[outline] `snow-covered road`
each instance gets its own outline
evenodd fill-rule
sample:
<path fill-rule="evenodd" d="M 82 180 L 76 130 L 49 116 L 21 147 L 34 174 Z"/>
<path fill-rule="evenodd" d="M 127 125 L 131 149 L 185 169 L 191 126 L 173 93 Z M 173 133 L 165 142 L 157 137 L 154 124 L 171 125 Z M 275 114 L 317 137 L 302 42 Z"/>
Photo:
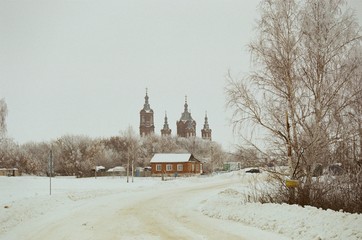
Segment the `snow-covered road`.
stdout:
<path fill-rule="evenodd" d="M 250 187 L 257 182 L 264 183 L 269 179 L 267 174 L 251 175 L 242 171 L 213 176 L 170 179 L 163 181 L 159 178 L 135 178 L 135 183 L 126 183 L 125 177 L 105 177 L 80 179 L 64 177 L 52 178 L 52 196 L 49 195 L 49 178 L 28 176 L 20 177 L 0 177 L 0 240 L 15 240 L 22 239 L 37 240 L 50 239 L 54 240 L 87 239 L 188 239 L 241 239 L 248 240 L 267 239 L 271 240 L 294 239 L 306 240 L 315 239 L 355 239 L 362 240 L 362 215 L 331 211 L 308 207 L 303 208 L 297 205 L 248 203 L 244 200 L 250 192 Z"/>
<path fill-rule="evenodd" d="M 27 188 L 28 194 L 33 191 L 35 197 L 31 196 L 21 197 L 21 192 L 12 196 L 16 200 L 6 209 L 1 210 L 23 215 L 20 220 L 12 224 L 11 213 L 8 217 L 8 228 L 4 229 L 0 239 L 27 239 L 31 240 L 50 239 L 183 239 L 265 239 L 276 234 L 245 226 L 240 223 L 211 218 L 202 214 L 199 208 L 200 204 L 207 199 L 209 195 L 213 195 L 238 181 L 238 178 L 212 179 L 176 179 L 163 182 L 158 179 L 136 179 L 136 182 L 127 184 L 119 179 L 100 178 L 96 179 L 53 179 L 54 190 L 52 196 L 46 196 L 47 178 L 32 178 L 28 177 L 27 181 L 33 181 L 33 189 Z M 3 178 L 3 180 L 17 180 Z M 280 235 L 277 239 L 284 239 Z"/>

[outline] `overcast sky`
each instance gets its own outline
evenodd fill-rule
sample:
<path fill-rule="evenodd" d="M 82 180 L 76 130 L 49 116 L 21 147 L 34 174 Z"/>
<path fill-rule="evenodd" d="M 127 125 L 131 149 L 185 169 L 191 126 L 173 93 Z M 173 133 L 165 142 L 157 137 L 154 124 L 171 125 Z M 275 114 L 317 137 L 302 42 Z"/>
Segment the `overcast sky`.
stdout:
<path fill-rule="evenodd" d="M 249 0 L 172 0 L 70 0 L 66 1 L 54 0 L 0 0 L 0 98 L 5 98 L 8 106 L 7 124 L 9 137 L 20 143 L 31 141 L 49 141 L 67 134 L 95 137 L 104 137 L 115 136 L 131 125 L 138 134 L 139 120 L 139 113 L 144 103 L 145 89 L 148 88 L 150 105 L 154 111 L 155 131 L 158 135 L 163 125 L 165 111 L 167 111 L 171 132 L 176 135 L 176 121 L 180 118 L 183 111 L 184 97 L 188 96 L 189 109 L 197 123 L 197 136 L 200 136 L 206 110 L 214 140 L 222 144 L 228 151 L 238 139 L 233 136 L 232 128 L 229 124 L 230 113 L 225 110 L 225 99 L 224 90 L 226 73 L 230 69 L 234 75 L 244 75 L 250 68 L 250 57 L 246 47 L 252 38 L 257 14 L 256 8 L 259 1 Z M 350 0 L 350 6 L 355 10 L 361 24 L 362 10 L 362 0 Z"/>

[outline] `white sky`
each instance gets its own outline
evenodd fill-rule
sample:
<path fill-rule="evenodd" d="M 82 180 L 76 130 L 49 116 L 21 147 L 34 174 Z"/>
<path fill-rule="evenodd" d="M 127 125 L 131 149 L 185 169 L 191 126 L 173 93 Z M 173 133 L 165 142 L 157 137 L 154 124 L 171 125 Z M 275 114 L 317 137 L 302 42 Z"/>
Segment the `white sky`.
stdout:
<path fill-rule="evenodd" d="M 229 124 L 230 113 L 226 112 L 224 90 L 226 73 L 230 69 L 234 75 L 240 76 L 248 71 L 250 66 L 250 57 L 246 48 L 253 35 L 252 31 L 257 14 L 256 7 L 259 1 L 233 0 L 174 0 L 64 0 L 0 0 L 0 98 L 5 98 L 9 111 L 7 119 L 8 136 L 20 143 L 31 141 L 48 141 L 66 134 L 80 134 L 92 137 L 107 137 L 116 135 L 131 125 L 138 134 L 139 114 L 144 102 L 145 88 L 149 89 L 150 104 L 155 113 L 156 134 L 159 134 L 163 124 L 165 111 L 167 111 L 171 132 L 176 135 L 176 122 L 180 117 L 183 110 L 184 96 L 188 95 L 188 103 L 193 117 L 197 122 L 197 135 L 201 136 L 205 112 L 208 111 L 209 123 L 213 131 L 213 139 L 223 145 L 226 150 L 236 142 Z M 362 1 L 350 0 L 350 6 L 355 9 L 361 23 L 362 16 Z"/>

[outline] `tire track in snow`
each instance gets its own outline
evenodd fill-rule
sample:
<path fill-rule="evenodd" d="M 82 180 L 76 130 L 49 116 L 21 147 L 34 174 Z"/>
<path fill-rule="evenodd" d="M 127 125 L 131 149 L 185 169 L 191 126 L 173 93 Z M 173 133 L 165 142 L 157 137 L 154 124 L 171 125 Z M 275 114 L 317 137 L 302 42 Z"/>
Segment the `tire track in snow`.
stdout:
<path fill-rule="evenodd" d="M 54 240 L 75 239 L 81 240 L 104 239 L 142 239 L 146 240 L 165 239 L 238 239 L 265 239 L 262 234 L 258 237 L 245 237 L 248 233 L 247 228 L 239 223 L 211 218 L 202 214 L 198 208 L 202 201 L 235 183 L 240 183 L 240 179 L 221 179 L 212 182 L 200 180 L 191 185 L 183 186 L 182 182 L 172 181 L 159 183 L 164 185 L 155 189 L 149 188 L 135 189 L 131 191 L 114 193 L 107 195 L 73 201 L 69 201 L 63 205 L 58 205 L 54 210 L 55 215 L 50 211 L 35 223 L 30 224 L 31 228 L 27 226 L 27 221 L 12 230 L 4 239 L 16 239 L 41 240 L 50 239 Z"/>

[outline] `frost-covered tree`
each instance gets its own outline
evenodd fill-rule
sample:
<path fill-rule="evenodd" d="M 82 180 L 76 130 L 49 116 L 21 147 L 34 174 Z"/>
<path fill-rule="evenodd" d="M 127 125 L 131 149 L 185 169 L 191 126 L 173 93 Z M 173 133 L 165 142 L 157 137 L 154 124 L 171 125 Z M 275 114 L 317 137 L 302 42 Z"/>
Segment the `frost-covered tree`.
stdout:
<path fill-rule="evenodd" d="M 329 149 L 337 143 L 348 143 L 348 134 L 343 134 L 348 132 L 343 126 L 345 124 L 351 124 L 350 118 L 346 117 L 351 104 L 358 96 L 358 89 L 350 89 L 354 79 L 358 74 L 358 66 L 361 62 L 354 56 L 359 44 L 361 43 L 360 38 L 359 27 L 355 18 L 350 10 L 344 10 L 345 1 L 341 0 L 324 1 L 316 1 L 308 0 L 301 12 L 302 18 L 301 24 L 303 32 L 301 40 L 301 47 L 302 53 L 298 62 L 299 77 L 302 83 L 303 89 L 303 94 L 301 97 L 301 103 L 306 106 L 304 114 L 300 116 L 299 124 L 301 127 L 301 133 L 308 137 L 306 141 L 300 148 L 309 153 L 309 157 L 302 156 L 302 160 L 307 169 L 311 169 L 313 164 L 318 161 L 329 162 L 324 156 L 328 156 Z M 307 179 L 311 181 L 311 175 L 307 173 Z M 344 117 L 344 124 L 341 121 Z"/>
<path fill-rule="evenodd" d="M 1 139 L 0 137 L 0 165 L 1 167 L 10 168 L 19 167 L 19 147 L 12 139 L 6 138 Z"/>
<path fill-rule="evenodd" d="M 358 25 L 353 15 L 349 10 L 345 10 L 344 1 L 340 0 L 303 1 L 289 0 L 264 0 L 260 6 L 261 16 L 257 28 L 258 36 L 249 46 L 256 66 L 254 71 L 242 80 L 235 80 L 229 75 L 226 91 L 228 106 L 234 110 L 233 119 L 234 125 L 241 129 L 251 123 L 267 130 L 273 137 L 271 142 L 282 157 L 287 158 L 291 170 L 290 177 L 296 177 L 296 167 L 310 165 L 314 162 L 320 160 L 323 150 L 329 151 L 329 146 L 338 136 L 336 129 L 332 127 L 335 120 L 335 115 L 343 115 L 348 106 L 356 99 L 358 90 L 350 88 L 352 80 L 357 74 L 358 62 L 353 60 L 353 54 L 360 43 L 360 38 Z M 306 151 L 311 151 L 314 159 L 306 158 Z"/>
<path fill-rule="evenodd" d="M 267 132 L 269 137 L 265 141 L 270 153 L 274 156 L 289 163 L 289 177 L 302 180 L 306 196 L 308 196 L 314 167 L 317 163 L 321 163 L 325 166 L 336 161 L 346 161 L 350 158 L 353 146 L 353 125 L 358 130 L 358 122 L 361 117 L 358 107 L 361 100 L 360 56 L 357 54 L 361 44 L 360 28 L 353 13 L 348 7 L 345 0 L 264 0 L 260 5 L 260 11 L 261 15 L 258 21 L 256 38 L 251 42 L 249 46 L 254 62 L 254 70 L 241 80 L 236 80 L 229 74 L 226 87 L 227 105 L 233 112 L 233 123 L 236 128 L 245 132 L 252 125 Z"/>
<path fill-rule="evenodd" d="M 22 155 L 25 156 L 25 160 L 23 167 L 23 172 L 29 174 L 40 175 L 44 175 L 47 173 L 48 169 L 48 160 L 49 156 L 50 144 L 44 143 L 45 142 L 41 143 L 29 142 L 27 143 L 19 146 Z"/>
<path fill-rule="evenodd" d="M 250 43 L 249 47 L 255 62 L 255 71 L 240 81 L 233 79 L 229 74 L 228 79 L 228 84 L 226 88 L 227 102 L 228 107 L 233 109 L 233 122 L 235 127 L 242 129 L 250 124 L 259 126 L 265 129 L 274 137 L 273 142 L 280 146 L 285 146 L 285 148 L 278 147 L 281 152 L 281 156 L 288 159 L 291 176 L 293 173 L 293 167 L 298 150 L 297 118 L 296 114 L 297 110 L 298 92 L 301 92 L 297 75 L 297 62 L 300 52 L 299 42 L 301 37 L 300 14 L 300 7 L 296 1 L 290 0 L 283 1 L 273 0 L 263 1 L 260 6 L 261 16 L 257 26 L 258 32 L 257 39 Z M 294 144 L 295 153 L 291 152 Z"/>
<path fill-rule="evenodd" d="M 81 176 L 85 173 L 90 172 L 92 168 L 94 168 L 101 155 L 100 152 L 102 148 L 99 140 L 94 140 L 88 137 L 84 136 L 79 136 L 67 135 L 62 137 L 55 141 L 52 145 L 55 162 L 55 171 L 61 174 L 68 175 L 74 175 Z"/>
<path fill-rule="evenodd" d="M 134 180 L 134 176 L 135 164 L 137 163 L 140 152 L 140 141 L 138 136 L 135 132 L 132 127 L 128 127 L 126 131 L 121 132 L 121 137 L 124 138 L 125 148 L 125 153 L 127 161 L 127 183 L 129 183 L 129 178 L 130 166 L 131 168 L 132 183 Z"/>
<path fill-rule="evenodd" d="M 4 137 L 6 133 L 7 128 L 6 127 L 7 108 L 7 105 L 4 99 L 0 99 L 0 139 Z"/>

